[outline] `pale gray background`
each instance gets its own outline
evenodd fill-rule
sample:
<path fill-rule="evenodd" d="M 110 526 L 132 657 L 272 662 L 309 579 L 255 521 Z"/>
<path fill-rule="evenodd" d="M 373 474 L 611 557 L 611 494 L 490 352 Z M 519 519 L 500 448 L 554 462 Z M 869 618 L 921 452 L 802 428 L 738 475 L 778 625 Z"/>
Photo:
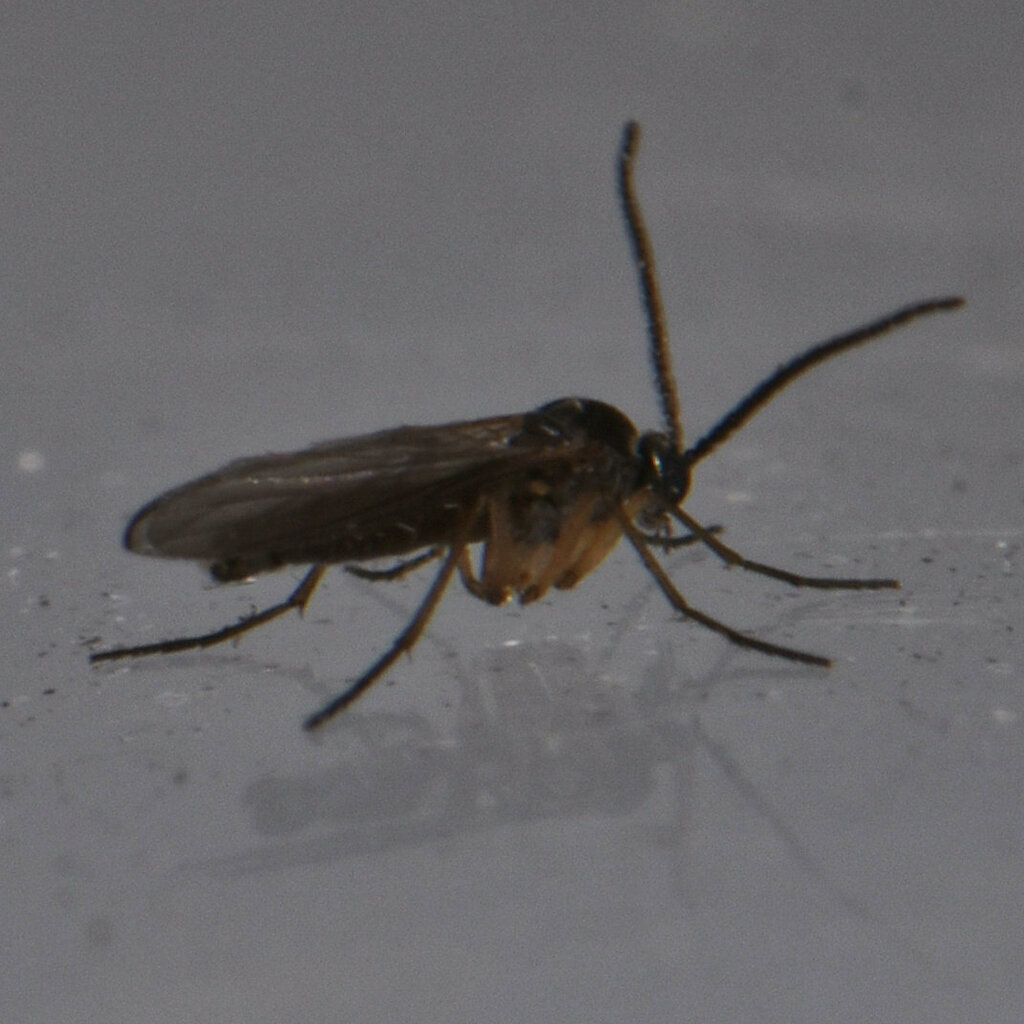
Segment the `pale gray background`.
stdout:
<path fill-rule="evenodd" d="M 1015 4 L 662 2 L 623 4 L 53 4 L 7 4 L 1 26 L 3 181 L 0 197 L 5 670 L 0 685 L 0 1017 L 16 1022 L 651 1021 L 1019 1021 L 1024 1003 L 1021 472 L 1024 19 Z M 694 603 L 766 638 L 835 655 L 830 675 L 741 652 L 673 616 L 625 547 L 577 591 L 524 611 L 487 609 L 454 588 L 421 646 L 341 722 L 316 740 L 299 732 L 299 719 L 366 665 L 400 628 L 427 580 L 372 586 L 333 573 L 303 622 L 286 620 L 232 648 L 90 671 L 83 642 L 128 643 L 221 624 L 288 591 L 296 573 L 217 591 L 192 566 L 137 559 L 117 546 L 126 516 L 147 498 L 232 457 L 388 426 L 517 411 L 569 392 L 610 400 L 647 428 L 656 424 L 635 286 L 613 188 L 613 156 L 627 116 L 645 124 L 638 184 L 656 243 L 688 428 L 694 438 L 777 362 L 815 340 L 917 298 L 962 290 L 971 305 L 829 365 L 791 390 L 700 471 L 689 507 L 751 556 L 810 571 L 900 575 L 903 593 L 810 594 L 721 569 L 708 554 L 680 553 L 670 568 Z"/>

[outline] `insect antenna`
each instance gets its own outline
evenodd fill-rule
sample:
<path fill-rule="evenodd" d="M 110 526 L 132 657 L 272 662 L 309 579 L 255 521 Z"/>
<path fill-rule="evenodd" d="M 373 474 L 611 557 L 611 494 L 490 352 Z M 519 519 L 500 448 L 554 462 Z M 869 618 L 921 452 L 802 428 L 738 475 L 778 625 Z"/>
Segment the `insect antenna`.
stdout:
<path fill-rule="evenodd" d="M 775 372 L 757 386 L 697 442 L 682 454 L 687 465 L 692 465 L 701 460 L 740 428 L 781 390 L 812 367 L 851 348 L 875 339 L 920 317 L 937 312 L 957 310 L 965 304 L 962 297 L 943 297 L 912 304 L 865 325 L 817 344 L 778 368 Z"/>
<path fill-rule="evenodd" d="M 635 121 L 631 121 L 625 126 L 619 160 L 619 192 L 640 284 L 643 305 L 647 322 L 650 350 L 655 376 L 655 380 L 667 434 L 675 451 L 681 453 L 683 449 L 683 433 L 677 389 L 671 363 L 667 330 L 652 248 L 636 194 L 633 175 L 634 164 L 640 138 L 640 125 Z"/>

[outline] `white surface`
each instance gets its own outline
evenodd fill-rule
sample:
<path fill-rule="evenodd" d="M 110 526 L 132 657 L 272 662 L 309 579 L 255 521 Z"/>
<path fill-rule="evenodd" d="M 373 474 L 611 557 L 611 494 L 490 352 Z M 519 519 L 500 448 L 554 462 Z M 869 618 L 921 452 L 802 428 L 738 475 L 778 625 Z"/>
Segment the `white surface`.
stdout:
<path fill-rule="evenodd" d="M 5 13 L 3 39 L 3 396 L 6 667 L 0 687 L 0 841 L 4 880 L 0 1015 L 6 1021 L 1018 1021 L 1023 1004 L 1021 631 L 1022 161 L 1020 15 L 1006 5 L 776 4 L 519 5 L 459 2 L 438 9 L 307 4 L 179 7 L 41 4 Z M 131 557 L 117 547 L 126 515 L 157 492 L 237 456 L 392 425 L 517 411 L 569 392 L 614 401 L 643 427 L 655 426 L 639 307 L 613 187 L 613 154 L 627 116 L 645 124 L 638 183 L 659 256 L 687 425 L 694 438 L 776 363 L 813 341 L 919 297 L 963 291 L 971 305 L 823 368 L 782 397 L 700 471 L 689 507 L 751 556 L 806 571 L 899 575 L 901 594 L 806 594 L 731 572 L 693 551 L 669 560 L 693 603 L 761 636 L 835 655 L 828 675 L 730 649 L 698 627 L 677 623 L 625 548 L 577 591 L 524 611 L 487 609 L 454 588 L 419 649 L 330 732 L 310 740 L 298 722 L 391 640 L 426 581 L 374 587 L 333 573 L 303 622 L 283 621 L 229 649 L 90 671 L 84 639 L 123 644 L 218 625 L 288 591 L 293 573 L 246 588 L 211 589 L 194 568 Z"/>

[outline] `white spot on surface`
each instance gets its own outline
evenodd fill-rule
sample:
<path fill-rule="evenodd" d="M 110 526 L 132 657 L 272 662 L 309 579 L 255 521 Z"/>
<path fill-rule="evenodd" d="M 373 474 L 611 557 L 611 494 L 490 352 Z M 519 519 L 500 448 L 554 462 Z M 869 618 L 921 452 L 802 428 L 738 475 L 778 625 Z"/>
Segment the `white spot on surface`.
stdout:
<path fill-rule="evenodd" d="M 33 474 L 41 472 L 45 467 L 46 462 L 45 457 L 41 452 L 33 450 L 27 450 L 20 453 L 18 457 L 18 468 L 23 472 Z"/>
<path fill-rule="evenodd" d="M 986 665 L 987 671 L 993 674 L 1003 676 L 1009 676 L 1012 672 L 1012 668 L 1010 664 L 1004 661 L 993 661 Z"/>
<path fill-rule="evenodd" d="M 186 693 L 168 690 L 161 693 L 155 698 L 158 703 L 165 707 L 172 708 L 180 707 L 189 703 L 192 698 Z"/>

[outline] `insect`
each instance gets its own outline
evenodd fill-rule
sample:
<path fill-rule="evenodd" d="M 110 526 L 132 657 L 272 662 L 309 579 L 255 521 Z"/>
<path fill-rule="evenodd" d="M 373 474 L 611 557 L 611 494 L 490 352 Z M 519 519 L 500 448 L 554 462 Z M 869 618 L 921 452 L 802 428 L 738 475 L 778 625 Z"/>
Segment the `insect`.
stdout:
<path fill-rule="evenodd" d="M 694 468 L 794 379 L 825 360 L 881 336 L 924 315 L 960 308 L 961 297 L 942 297 L 919 302 L 816 345 L 776 369 L 702 437 L 686 448 L 652 249 L 636 195 L 633 174 L 640 126 L 627 123 L 618 156 L 618 186 L 639 281 L 664 429 L 641 434 L 621 411 L 596 399 L 562 398 L 525 413 L 425 427 L 403 426 L 368 435 L 323 443 L 299 452 L 246 457 L 159 496 L 134 515 L 123 538 L 126 549 L 143 554 L 208 562 L 215 581 L 235 581 L 291 564 L 312 566 L 287 599 L 212 632 L 92 653 L 91 663 L 200 648 L 231 640 L 294 609 L 302 613 L 331 563 L 344 563 L 349 572 L 368 580 L 394 580 L 432 561 L 441 565 L 410 621 L 382 655 L 341 693 L 305 720 L 304 728 L 315 730 L 351 704 L 417 643 L 455 574 L 473 596 L 497 606 L 515 598 L 524 606 L 541 598 L 552 588 L 568 590 L 593 571 L 624 535 L 674 610 L 739 646 L 809 665 L 829 666 L 824 656 L 774 644 L 738 631 L 688 604 L 653 553 L 699 541 L 725 563 L 800 587 L 874 589 L 899 587 L 894 579 L 811 578 L 744 558 L 682 508 Z M 399 559 L 386 569 L 351 564 L 378 558 Z M 469 555 L 473 544 L 483 545 L 477 568 Z"/>

